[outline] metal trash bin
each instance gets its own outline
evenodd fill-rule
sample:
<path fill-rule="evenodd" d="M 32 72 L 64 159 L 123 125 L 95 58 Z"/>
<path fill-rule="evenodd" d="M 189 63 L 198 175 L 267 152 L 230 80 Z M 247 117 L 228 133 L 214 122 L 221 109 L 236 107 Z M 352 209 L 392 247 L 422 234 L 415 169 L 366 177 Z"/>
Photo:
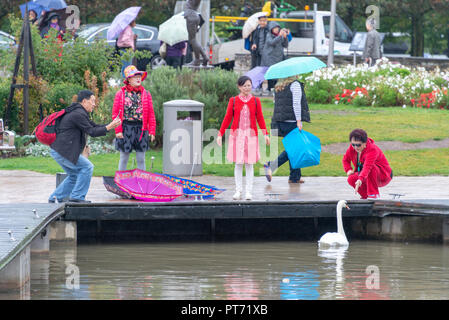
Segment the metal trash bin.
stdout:
<path fill-rule="evenodd" d="M 164 116 L 163 127 L 163 173 L 178 176 L 195 176 L 202 175 L 202 168 L 203 114 L 204 104 L 200 102 L 191 100 L 174 100 L 163 103 Z"/>

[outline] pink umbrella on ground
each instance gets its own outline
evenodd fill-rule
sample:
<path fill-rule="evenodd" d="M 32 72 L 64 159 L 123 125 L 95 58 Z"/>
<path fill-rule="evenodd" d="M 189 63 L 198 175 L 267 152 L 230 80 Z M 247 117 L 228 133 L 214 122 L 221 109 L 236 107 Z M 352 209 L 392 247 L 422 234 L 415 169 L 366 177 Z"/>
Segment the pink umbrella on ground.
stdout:
<path fill-rule="evenodd" d="M 162 175 L 144 171 L 139 169 L 133 169 L 135 170 L 120 171 L 116 171 L 114 180 L 118 187 L 123 191 L 131 195 L 136 199 L 149 202 L 166 202 L 171 201 L 178 197 L 183 195 L 183 186 L 174 182 L 173 182 L 166 177 Z"/>

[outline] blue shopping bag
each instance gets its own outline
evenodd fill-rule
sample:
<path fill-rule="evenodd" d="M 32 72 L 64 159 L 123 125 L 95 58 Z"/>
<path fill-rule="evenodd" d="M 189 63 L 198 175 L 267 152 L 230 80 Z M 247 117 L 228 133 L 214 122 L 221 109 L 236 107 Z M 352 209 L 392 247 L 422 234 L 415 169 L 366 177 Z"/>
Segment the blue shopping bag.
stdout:
<path fill-rule="evenodd" d="M 291 165 L 293 169 L 301 168 L 318 165 L 320 161 L 321 146 L 320 139 L 312 134 L 303 130 L 300 131 L 297 127 L 285 136 L 282 141 L 285 149 L 288 155 L 289 160 Z"/>

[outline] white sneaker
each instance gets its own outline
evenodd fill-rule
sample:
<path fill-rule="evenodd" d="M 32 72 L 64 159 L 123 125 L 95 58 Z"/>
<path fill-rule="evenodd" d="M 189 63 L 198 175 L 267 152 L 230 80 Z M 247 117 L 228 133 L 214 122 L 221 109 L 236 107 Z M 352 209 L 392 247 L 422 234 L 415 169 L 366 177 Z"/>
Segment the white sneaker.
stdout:
<path fill-rule="evenodd" d="M 233 196 L 233 200 L 240 200 L 241 198 L 241 193 L 240 191 L 236 191 L 234 195 Z"/>
<path fill-rule="evenodd" d="M 246 193 L 245 199 L 248 200 L 252 200 L 252 196 L 251 193 Z"/>

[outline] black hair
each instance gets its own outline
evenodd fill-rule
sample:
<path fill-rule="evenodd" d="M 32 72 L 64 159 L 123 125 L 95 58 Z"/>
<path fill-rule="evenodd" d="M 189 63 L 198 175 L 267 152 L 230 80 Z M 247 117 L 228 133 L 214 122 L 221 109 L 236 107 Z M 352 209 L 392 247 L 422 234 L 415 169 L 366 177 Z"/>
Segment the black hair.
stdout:
<path fill-rule="evenodd" d="M 77 102 L 80 103 L 84 100 L 86 99 L 90 99 L 94 94 L 92 91 L 88 90 L 80 90 L 77 96 Z"/>
<path fill-rule="evenodd" d="M 263 18 L 269 18 L 265 15 L 258 17 L 258 21 L 259 20 Z"/>
<path fill-rule="evenodd" d="M 242 76 L 240 77 L 239 77 L 237 82 L 238 86 L 243 86 L 248 80 L 252 83 L 251 77 L 250 79 L 248 76 Z"/>
<path fill-rule="evenodd" d="M 366 143 L 368 137 L 366 131 L 362 130 L 364 129 L 355 129 L 350 133 L 349 137 L 349 141 L 353 140 L 352 139 L 352 138 L 356 141 L 361 141 L 362 143 Z"/>

